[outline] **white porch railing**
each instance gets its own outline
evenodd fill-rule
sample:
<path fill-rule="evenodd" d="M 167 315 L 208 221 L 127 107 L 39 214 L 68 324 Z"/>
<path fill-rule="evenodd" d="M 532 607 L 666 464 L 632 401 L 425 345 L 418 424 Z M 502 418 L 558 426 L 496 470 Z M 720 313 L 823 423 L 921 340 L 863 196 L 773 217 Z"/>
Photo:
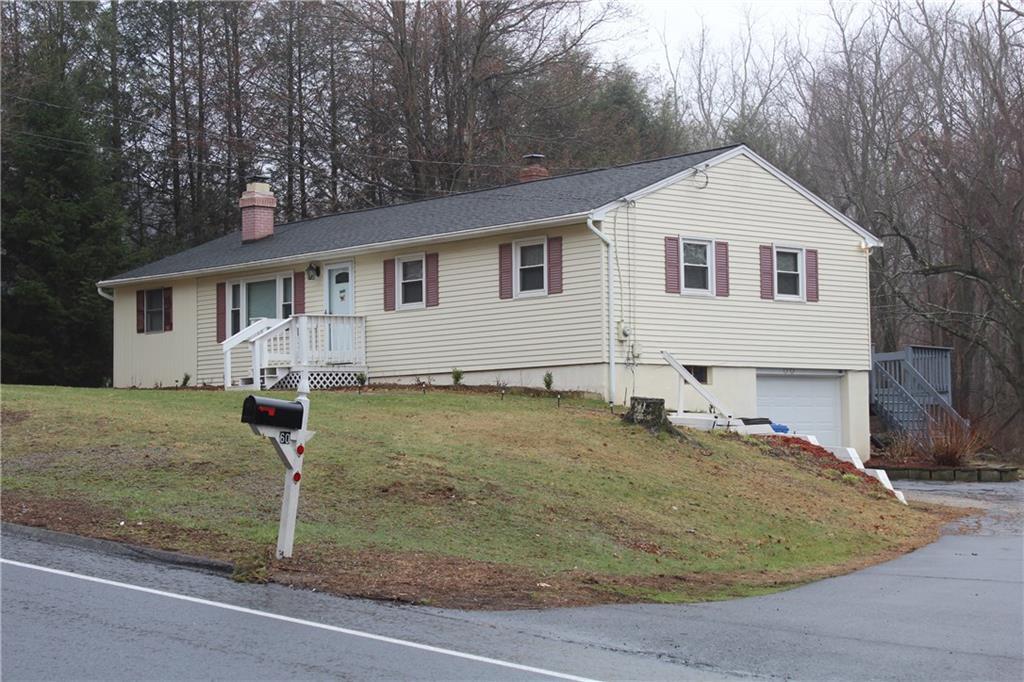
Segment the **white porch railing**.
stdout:
<path fill-rule="evenodd" d="M 258 320 L 223 343 L 225 387 L 232 386 L 231 350 L 242 343 L 248 341 L 251 358 L 251 376 L 253 387 L 263 388 L 263 378 L 265 370 L 334 369 L 344 366 L 365 366 L 365 317 L 318 314 L 298 314 L 285 319 Z"/>
<path fill-rule="evenodd" d="M 684 409 L 684 385 L 688 384 L 719 414 L 731 419 L 734 413 L 722 403 L 686 369 L 667 351 L 661 351 L 662 358 L 679 374 L 677 393 L 677 414 L 683 415 Z"/>

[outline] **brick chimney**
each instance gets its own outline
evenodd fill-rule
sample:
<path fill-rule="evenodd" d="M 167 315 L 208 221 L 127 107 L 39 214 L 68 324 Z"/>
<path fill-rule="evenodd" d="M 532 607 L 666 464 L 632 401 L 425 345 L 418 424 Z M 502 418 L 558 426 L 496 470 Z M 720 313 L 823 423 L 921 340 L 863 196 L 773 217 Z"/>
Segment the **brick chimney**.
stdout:
<path fill-rule="evenodd" d="M 524 166 L 519 170 L 518 177 L 519 182 L 527 182 L 550 177 L 549 171 L 543 164 L 545 156 L 539 153 L 531 153 L 523 156 Z"/>
<path fill-rule="evenodd" d="M 271 191 L 268 177 L 257 175 L 248 179 L 246 189 L 241 196 L 239 203 L 242 221 L 242 239 L 243 243 L 259 240 L 274 235 L 274 210 L 277 204 L 276 199 Z"/>

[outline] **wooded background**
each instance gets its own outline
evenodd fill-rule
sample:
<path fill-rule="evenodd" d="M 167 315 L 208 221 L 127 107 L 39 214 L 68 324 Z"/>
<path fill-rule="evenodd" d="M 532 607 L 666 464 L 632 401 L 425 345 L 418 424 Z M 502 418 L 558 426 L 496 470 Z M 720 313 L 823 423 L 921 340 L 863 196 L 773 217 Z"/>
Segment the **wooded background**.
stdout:
<path fill-rule="evenodd" d="M 895 2 L 832 6 L 827 38 L 812 43 L 790 35 L 766 35 L 753 20 L 727 46 L 705 31 L 689 46 L 666 45 L 664 68 L 650 74 L 601 60 L 597 36 L 611 22 L 628 26 L 628 6 L 561 0 L 407 2 L 4 2 L 2 4 L 2 380 L 96 386 L 110 379 L 111 305 L 96 294 L 94 282 L 131 266 L 206 241 L 238 227 L 237 201 L 247 176 L 260 169 L 271 174 L 281 222 L 334 212 L 426 198 L 513 181 L 523 153 L 542 152 L 556 174 L 743 141 L 885 241 L 872 257 L 873 337 L 880 351 L 911 342 L 955 346 L 956 406 L 974 419 L 987 421 L 1013 446 L 1024 432 L 1024 6 L 1014 1 L 954 4 Z"/>

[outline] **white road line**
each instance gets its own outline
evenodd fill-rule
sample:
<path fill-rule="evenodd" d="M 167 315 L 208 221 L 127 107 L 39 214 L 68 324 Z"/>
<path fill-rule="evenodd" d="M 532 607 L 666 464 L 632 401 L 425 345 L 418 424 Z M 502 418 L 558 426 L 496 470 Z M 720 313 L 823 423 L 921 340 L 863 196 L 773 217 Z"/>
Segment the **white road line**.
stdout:
<path fill-rule="evenodd" d="M 120 582 L 51 568 L 7 559 L 0 558 L 0 563 L 105 585 L 117 587 L 222 609 L 320 629 L 347 635 L 425 651 L 559 679 L 580 682 L 597 682 L 592 679 L 497 659 L 370 633 L 248 608 L 230 604 Z"/>

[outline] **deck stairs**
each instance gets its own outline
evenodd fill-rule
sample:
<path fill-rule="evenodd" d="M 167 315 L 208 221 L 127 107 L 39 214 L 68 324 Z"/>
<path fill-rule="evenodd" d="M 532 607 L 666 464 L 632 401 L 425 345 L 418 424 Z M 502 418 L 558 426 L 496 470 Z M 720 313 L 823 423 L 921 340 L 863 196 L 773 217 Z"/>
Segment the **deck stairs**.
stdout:
<path fill-rule="evenodd" d="M 307 371 L 311 389 L 325 389 L 357 385 L 367 370 L 365 359 L 365 318 L 358 316 L 297 314 L 284 319 L 260 318 L 220 344 L 224 360 L 224 385 L 226 389 L 268 390 L 273 389 L 295 389 L 302 371 Z"/>
<path fill-rule="evenodd" d="M 900 351 L 873 354 L 870 381 L 870 399 L 872 412 L 882 419 L 889 429 L 921 439 L 927 438 L 932 429 L 950 424 L 967 428 L 968 422 L 952 407 L 950 348 L 923 346 L 909 346 Z"/>

